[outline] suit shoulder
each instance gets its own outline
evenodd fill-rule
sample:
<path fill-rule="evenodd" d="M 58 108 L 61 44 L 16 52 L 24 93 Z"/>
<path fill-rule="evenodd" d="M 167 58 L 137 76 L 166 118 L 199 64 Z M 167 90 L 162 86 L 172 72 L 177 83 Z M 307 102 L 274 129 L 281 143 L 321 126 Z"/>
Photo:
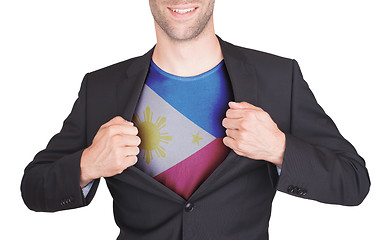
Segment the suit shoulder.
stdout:
<path fill-rule="evenodd" d="M 98 69 L 87 73 L 89 80 L 90 78 L 93 82 L 96 81 L 106 81 L 113 82 L 114 80 L 117 81 L 126 75 L 126 71 L 135 60 L 139 58 L 140 57 L 134 57 L 129 59 Z"/>
<path fill-rule="evenodd" d="M 292 61 L 293 59 L 266 52 L 258 50 L 240 46 L 235 45 L 227 42 L 227 44 L 231 46 L 231 48 L 236 49 L 242 56 L 242 57 L 246 58 L 247 62 L 258 64 L 265 64 L 269 65 L 271 64 L 275 66 L 278 65 L 288 65 L 292 66 Z"/>

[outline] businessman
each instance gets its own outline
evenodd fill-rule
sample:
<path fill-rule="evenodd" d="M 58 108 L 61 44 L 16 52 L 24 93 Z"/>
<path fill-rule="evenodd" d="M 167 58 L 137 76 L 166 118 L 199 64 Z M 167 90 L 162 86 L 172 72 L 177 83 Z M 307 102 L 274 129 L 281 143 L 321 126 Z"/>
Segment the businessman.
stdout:
<path fill-rule="evenodd" d="M 142 56 L 112 65 L 85 75 L 76 101 L 60 132 L 52 138 L 45 149 L 39 152 L 25 170 L 21 186 L 22 196 L 27 206 L 32 210 L 54 212 L 88 205 L 95 194 L 101 177 L 105 178 L 114 202 L 114 212 L 116 223 L 120 229 L 119 239 L 268 239 L 268 226 L 272 201 L 277 190 L 299 197 L 327 203 L 346 205 L 359 205 L 369 192 L 370 182 L 364 161 L 349 142 L 341 136 L 333 122 L 318 104 L 303 78 L 298 63 L 294 60 L 232 45 L 215 35 L 213 20 L 214 0 L 150 0 L 149 5 L 154 18 L 157 41 L 155 47 Z"/>

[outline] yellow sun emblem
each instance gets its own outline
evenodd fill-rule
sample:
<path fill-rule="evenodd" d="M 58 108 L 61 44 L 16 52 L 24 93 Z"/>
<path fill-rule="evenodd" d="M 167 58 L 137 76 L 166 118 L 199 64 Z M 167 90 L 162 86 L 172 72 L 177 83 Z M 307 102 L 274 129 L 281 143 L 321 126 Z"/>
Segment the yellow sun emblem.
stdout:
<path fill-rule="evenodd" d="M 141 140 L 140 148 L 145 150 L 143 157 L 148 165 L 153 158 L 152 153 L 154 149 L 158 157 L 166 157 L 165 149 L 161 146 L 160 147 L 160 142 L 168 144 L 168 141 L 172 140 L 172 136 L 169 136 L 167 132 L 161 134 L 159 130 L 165 127 L 166 117 L 158 117 L 155 123 L 152 122 L 153 113 L 148 105 L 143 112 L 144 119 L 143 123 L 140 119 L 139 115 L 137 114 L 134 115 L 133 119 L 138 129 L 138 135 Z"/>

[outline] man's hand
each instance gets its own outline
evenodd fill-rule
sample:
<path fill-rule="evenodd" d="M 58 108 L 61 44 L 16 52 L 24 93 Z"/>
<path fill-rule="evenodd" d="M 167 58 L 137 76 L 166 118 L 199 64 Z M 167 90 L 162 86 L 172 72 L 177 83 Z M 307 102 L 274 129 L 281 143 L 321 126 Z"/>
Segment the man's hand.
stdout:
<path fill-rule="evenodd" d="M 110 177 L 120 173 L 127 168 L 133 165 L 137 162 L 137 155 L 139 152 L 138 146 L 141 141 L 137 135 L 139 130 L 134 126 L 132 122 L 125 120 L 122 117 L 118 116 L 108 122 L 102 125 L 95 136 L 91 145 L 83 151 L 80 164 L 81 169 L 80 186 L 83 187 L 93 180 L 102 177 Z"/>
<path fill-rule="evenodd" d="M 230 102 L 229 105 L 230 109 L 227 110 L 226 115 L 221 124 L 226 128 L 226 136 L 223 140 L 224 144 L 233 150 L 239 155 L 254 159 L 262 159 L 273 163 L 277 166 L 281 168 L 283 160 L 283 156 L 285 149 L 285 135 L 271 118 L 269 114 L 262 109 L 246 102 L 237 103 L 235 102 Z"/>

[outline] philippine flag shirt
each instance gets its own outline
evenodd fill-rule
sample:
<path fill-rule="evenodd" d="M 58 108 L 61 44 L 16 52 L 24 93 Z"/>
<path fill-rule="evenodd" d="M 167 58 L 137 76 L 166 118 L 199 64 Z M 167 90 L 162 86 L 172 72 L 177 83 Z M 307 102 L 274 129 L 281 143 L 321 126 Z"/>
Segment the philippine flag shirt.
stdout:
<path fill-rule="evenodd" d="M 214 68 L 197 76 L 189 77 L 181 77 L 170 74 L 162 70 L 152 61 L 149 72 L 132 121 L 138 129 L 138 134 L 141 139 L 140 150 L 136 166 L 143 171 L 187 200 L 192 194 L 211 174 L 222 162 L 231 150 L 224 145 L 222 139 L 226 136 L 222 121 L 228 108 L 228 102 L 234 100 L 231 85 L 223 60 Z"/>

